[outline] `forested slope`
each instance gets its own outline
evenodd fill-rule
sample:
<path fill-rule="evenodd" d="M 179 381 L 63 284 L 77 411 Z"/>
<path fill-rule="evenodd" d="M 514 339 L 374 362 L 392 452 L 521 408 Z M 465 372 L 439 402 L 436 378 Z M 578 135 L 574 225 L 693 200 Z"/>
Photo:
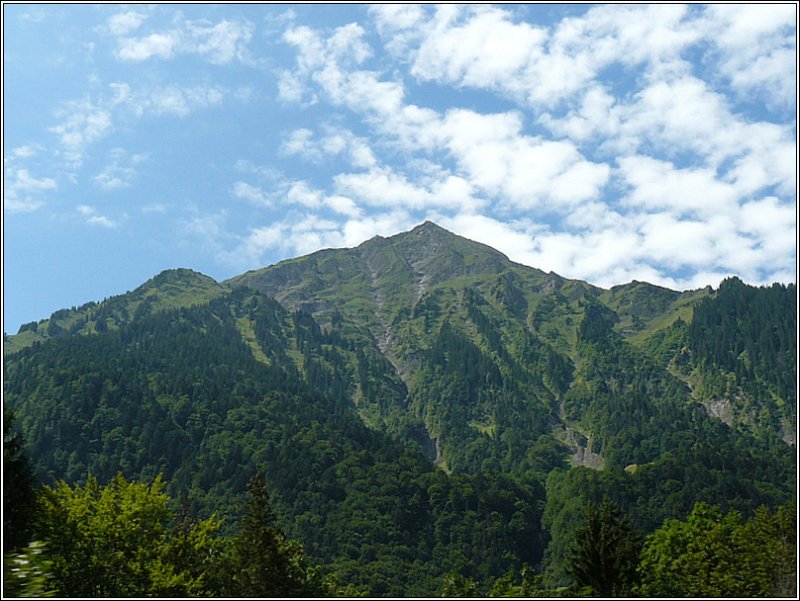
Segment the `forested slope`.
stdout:
<path fill-rule="evenodd" d="M 756 288 L 730 278 L 716 290 L 677 292 L 637 282 L 607 290 L 516 264 L 498 252 L 427 223 L 403 235 L 371 240 L 354 249 L 328 250 L 240 276 L 222 284 L 189 270 L 168 270 L 129 294 L 58 313 L 4 340 L 4 402 L 15 412 L 37 475 L 42 482 L 112 481 L 120 470 L 128 478 L 150 483 L 160 472 L 175 503 L 199 518 L 217 512 L 232 528 L 252 475 L 264 474 L 281 527 L 302 543 L 309 558 L 347 583 L 375 595 L 435 594 L 447 573 L 474 579 L 485 587 L 528 563 L 552 587 L 569 584 L 568 553 L 587 503 L 613 500 L 642 534 L 657 530 L 667 518 L 685 518 L 699 500 L 751 516 L 758 506 L 777 507 L 795 496 L 796 346 L 796 286 Z"/>

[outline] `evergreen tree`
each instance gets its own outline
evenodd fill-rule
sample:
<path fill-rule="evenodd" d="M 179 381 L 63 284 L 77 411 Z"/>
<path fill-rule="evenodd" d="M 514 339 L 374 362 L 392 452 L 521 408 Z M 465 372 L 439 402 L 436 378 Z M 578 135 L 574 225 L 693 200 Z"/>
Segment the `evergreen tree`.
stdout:
<path fill-rule="evenodd" d="M 237 535 L 234 541 L 235 573 L 232 593 L 237 596 L 248 597 L 271 597 L 322 596 L 330 593 L 316 570 L 307 566 L 301 545 L 295 541 L 289 540 L 283 532 L 276 527 L 276 518 L 271 506 L 266 481 L 259 471 L 248 483 L 249 496 Z"/>
<path fill-rule="evenodd" d="M 575 531 L 574 545 L 569 555 L 568 571 L 578 587 L 590 587 L 593 593 L 603 597 L 628 595 L 636 581 L 636 570 L 641 544 L 640 536 L 628 525 L 627 518 L 611 503 L 605 500 L 598 509 L 591 500 L 584 513 L 584 525 Z"/>
<path fill-rule="evenodd" d="M 4 446 L 3 451 L 3 549 L 4 553 L 23 547 L 30 541 L 31 525 L 35 507 L 34 475 L 24 448 L 24 442 L 21 434 L 14 429 L 15 417 L 14 413 L 3 405 Z"/>

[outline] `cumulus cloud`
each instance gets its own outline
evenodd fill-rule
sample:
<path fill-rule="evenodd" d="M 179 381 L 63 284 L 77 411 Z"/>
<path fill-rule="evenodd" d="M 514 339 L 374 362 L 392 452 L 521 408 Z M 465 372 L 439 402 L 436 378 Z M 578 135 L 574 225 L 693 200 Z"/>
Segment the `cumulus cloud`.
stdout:
<path fill-rule="evenodd" d="M 98 78 L 84 97 L 57 105 L 51 145 L 16 140 L 6 158 L 5 207 L 16 211 L 35 210 L 67 180 L 84 179 L 104 191 L 119 190 L 140 180 L 138 155 L 123 153 L 94 156 L 93 149 L 126 145 L 116 139 L 144 120 L 191 119 L 198 111 L 266 99 L 257 90 L 266 72 L 268 89 L 277 95 L 275 141 L 267 158 L 242 155 L 221 187 L 224 210 L 194 213 L 178 227 L 183 237 L 207 240 L 206 250 L 227 266 L 252 267 L 326 246 L 352 246 L 378 234 L 391 235 L 430 217 L 460 234 L 497 247 L 516 261 L 608 286 L 636 278 L 671 287 L 701 286 L 734 272 L 755 283 L 793 276 L 796 265 L 796 134 L 795 7 L 731 5 L 583 5 L 558 20 L 539 18 L 539 6 L 375 4 L 344 26 L 309 25 L 290 12 L 255 23 L 235 16 L 192 19 L 179 12 L 168 21 L 157 19 L 158 9 L 135 7 L 118 10 L 93 31 L 108 37 L 115 57 L 133 69 L 152 63 L 154 77 L 134 84 L 118 80 L 104 88 Z M 189 58 L 200 64 L 190 78 L 163 79 L 170 62 Z M 117 223 L 86 203 L 76 210 L 87 223 L 110 228 Z M 238 75 L 255 66 L 252 82 L 231 84 L 232 68 Z M 237 219 L 226 212 L 233 206 L 247 215 Z"/>
<path fill-rule="evenodd" d="M 314 132 L 306 128 L 302 128 L 292 131 L 282 145 L 281 151 L 288 156 L 297 156 L 312 162 L 319 162 L 326 157 L 344 157 L 350 166 L 358 168 L 369 168 L 376 165 L 377 161 L 367 140 L 357 136 L 345 129 L 333 127 L 324 127 L 321 136 L 315 136 Z"/>
<path fill-rule="evenodd" d="M 515 19 L 512 11 L 498 7 L 445 5 L 425 8 L 429 12 L 423 17 L 419 11 L 402 12 L 390 7 L 373 7 L 372 12 L 391 52 L 402 52 L 412 57 L 411 73 L 421 79 L 475 88 L 496 90 L 521 103 L 534 107 L 553 106 L 582 91 L 608 66 L 618 62 L 632 65 L 647 64 L 660 71 L 682 69 L 685 64 L 680 55 L 685 48 L 696 41 L 700 35 L 686 7 L 672 5 L 602 6 L 590 9 L 584 17 L 565 18 L 552 29 Z M 396 12 L 402 17 L 392 22 Z"/>
<path fill-rule="evenodd" d="M 597 196 L 609 178 L 610 166 L 587 161 L 572 142 L 547 140 L 522 134 L 522 118 L 516 113 L 486 115 L 464 110 L 453 110 L 446 115 L 439 130 L 443 143 L 470 181 L 490 195 L 519 208 L 545 207 L 558 211 Z"/>
<path fill-rule="evenodd" d="M 242 62 L 250 62 L 250 56 L 246 48 L 251 39 L 254 28 L 252 24 L 246 21 L 232 21 L 224 20 L 213 25 L 203 22 L 187 22 L 188 39 L 184 37 L 181 50 L 206 57 L 209 62 L 220 65 L 229 63 L 234 60 Z"/>
<path fill-rule="evenodd" d="M 133 11 L 125 11 L 127 12 L 117 13 L 107 19 L 104 29 L 110 34 L 116 36 L 123 36 L 128 34 L 140 27 L 147 17 L 141 13 Z"/>
<path fill-rule="evenodd" d="M 384 206 L 393 206 L 400 205 L 420 210 L 440 206 L 456 207 L 467 211 L 476 209 L 482 202 L 473 196 L 473 189 L 469 182 L 457 176 L 444 174 L 440 177 L 429 177 L 417 178 L 413 181 L 406 175 L 386 166 L 372 168 L 366 172 L 352 173 L 342 173 L 334 177 L 334 186 L 337 191 L 358 200 L 361 205 Z"/>
<path fill-rule="evenodd" d="M 344 220 L 332 219 L 313 214 L 290 213 L 281 220 L 268 225 L 250 228 L 246 233 L 236 238 L 230 249 L 217 249 L 216 254 L 218 260 L 236 269 L 249 269 L 263 267 L 275 257 L 287 258 L 316 251 L 323 248 L 353 247 L 377 235 L 389 236 L 401 230 L 412 228 L 416 221 L 402 208 L 369 215 L 351 216 Z"/>
<path fill-rule="evenodd" d="M 111 229 L 118 227 L 118 223 L 108 217 L 97 212 L 95 208 L 88 205 L 77 205 L 76 209 L 79 215 L 84 218 L 85 222 L 90 225 Z"/>
<path fill-rule="evenodd" d="M 140 62 L 155 57 L 165 59 L 172 58 L 177 41 L 175 34 L 169 34 L 154 33 L 140 38 L 127 38 L 120 41 L 120 47 L 118 52 L 118 56 L 121 60 Z"/>
<path fill-rule="evenodd" d="M 708 36 L 718 49 L 721 73 L 729 78 L 731 85 L 745 96 L 761 91 L 766 92 L 763 96 L 767 102 L 782 111 L 791 111 L 796 98 L 797 83 L 796 74 L 796 39 L 797 7 L 789 4 L 771 4 L 760 7 L 744 4 L 740 5 L 709 5 L 703 24 Z"/>
<path fill-rule="evenodd" d="M 270 200 L 261 188 L 242 181 L 237 181 L 233 187 L 233 195 L 237 198 L 246 200 L 256 205 L 265 206 L 270 206 L 271 204 Z"/>
<path fill-rule="evenodd" d="M 205 58 L 209 63 L 221 65 L 229 63 L 235 60 L 248 64 L 253 60 L 247 49 L 255 27 L 247 20 L 222 20 L 216 23 L 203 20 L 196 21 L 181 19 L 177 19 L 172 28 L 135 37 L 130 34 L 141 26 L 145 19 L 143 15 L 132 11 L 111 16 L 104 27 L 108 33 L 117 38 L 118 48 L 115 56 L 122 61 L 141 62 L 156 58 L 166 60 L 171 59 L 178 55 L 195 55 Z"/>
<path fill-rule="evenodd" d="M 672 163 L 655 159 L 650 157 L 639 155 L 620 158 L 619 163 L 619 173 L 624 181 L 631 187 L 631 192 L 622 200 L 626 205 L 649 211 L 654 211 L 710 217 L 716 214 L 729 212 L 736 207 L 738 196 L 737 191 L 733 185 L 719 180 L 713 170 L 705 168 L 693 168 L 677 169 Z"/>
<path fill-rule="evenodd" d="M 28 168 L 16 167 L 10 164 L 5 168 L 4 187 L 4 209 L 13 212 L 31 212 L 42 206 L 43 202 L 41 198 L 42 193 L 57 189 L 57 182 L 52 178 L 46 177 L 38 178 L 30 174 Z"/>
<path fill-rule="evenodd" d="M 744 37 L 759 44 L 747 57 L 777 72 L 788 73 L 779 55 L 795 38 L 786 25 L 786 12 L 777 11 L 746 26 L 734 10 L 721 19 L 706 7 L 658 5 L 592 7 L 584 14 L 543 27 L 522 21 L 507 7 L 375 5 L 368 10 L 386 48 L 417 81 L 484 90 L 514 100 L 522 109 L 491 113 L 465 108 L 436 109 L 411 103 L 402 77 L 370 69 L 363 30 L 354 26 L 328 35 L 304 26 L 289 29 L 283 39 L 297 50 L 296 68 L 283 72 L 283 100 L 323 102 L 361 118 L 394 161 L 383 160 L 369 140 L 374 162 L 357 171 L 345 169 L 331 177 L 327 188 L 295 188 L 295 201 L 315 211 L 333 191 L 369 210 L 401 205 L 419 218 L 435 215 L 444 225 L 502 249 L 516 260 L 610 286 L 634 277 L 673 287 L 690 286 L 731 273 L 745 274 L 757 283 L 792 270 L 785 259 L 769 265 L 775 247 L 790 252 L 797 223 L 787 218 L 796 188 L 796 146 L 791 126 L 738 115 L 732 97 L 702 70 L 719 68 L 724 76 L 733 62 L 736 27 L 744 28 Z M 342 151 L 346 144 L 305 128 L 294 130 L 283 145 L 284 153 L 317 163 Z M 742 225 L 757 206 L 784 224 L 772 226 L 773 245 L 766 230 Z M 702 62 L 688 60 L 687 52 L 711 49 Z M 338 50 L 360 46 L 352 59 Z M 424 162 L 437 168 L 417 169 Z"/>

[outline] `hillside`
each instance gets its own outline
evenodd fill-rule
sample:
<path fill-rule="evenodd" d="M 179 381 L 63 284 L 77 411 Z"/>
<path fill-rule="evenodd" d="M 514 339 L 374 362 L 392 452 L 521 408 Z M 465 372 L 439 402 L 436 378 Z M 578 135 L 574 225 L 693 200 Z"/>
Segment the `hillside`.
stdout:
<path fill-rule="evenodd" d="M 216 511 L 231 515 L 253 470 L 264 470 L 283 524 L 317 563 L 375 595 L 433 595 L 443 575 L 451 571 L 488 582 L 527 563 L 542 571 L 553 585 L 564 582 L 564 556 L 583 503 L 608 497 L 625 509 L 639 529 L 649 533 L 668 518 L 686 516 L 698 499 L 750 513 L 761 503 L 773 507 L 795 495 L 796 379 L 796 286 L 756 288 L 730 278 L 717 290 L 673 291 L 637 281 L 608 290 L 514 263 L 499 252 L 426 222 L 407 233 L 370 240 L 355 248 L 324 250 L 219 282 L 188 270 L 167 271 L 128 294 L 56 313 L 4 340 L 5 403 L 16 412 L 40 479 L 82 481 L 90 472 L 104 482 L 121 470 L 129 477 L 147 479 L 163 471 L 171 493 L 201 516 Z"/>

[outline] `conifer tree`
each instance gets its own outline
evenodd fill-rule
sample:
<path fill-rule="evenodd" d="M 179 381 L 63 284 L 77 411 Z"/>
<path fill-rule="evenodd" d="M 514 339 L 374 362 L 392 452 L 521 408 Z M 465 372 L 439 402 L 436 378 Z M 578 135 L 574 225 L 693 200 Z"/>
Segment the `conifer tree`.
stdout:
<path fill-rule="evenodd" d="M 3 406 L 3 427 L 4 431 L 3 452 L 3 553 L 26 546 L 30 541 L 31 525 L 35 504 L 34 475 L 24 448 L 23 436 L 14 429 L 15 417 L 14 413 Z"/>
<path fill-rule="evenodd" d="M 302 547 L 299 543 L 288 539 L 276 525 L 276 517 L 271 506 L 266 481 L 261 473 L 257 473 L 248 484 L 249 497 L 237 536 L 234 542 L 235 572 L 234 594 L 243 597 L 266 597 L 317 596 L 324 595 L 328 592 L 316 570 L 307 567 Z"/>
<path fill-rule="evenodd" d="M 603 597 L 616 596 L 624 596 L 629 593 L 636 580 L 636 570 L 641 544 L 641 540 L 637 532 L 630 527 L 625 516 L 611 503 L 605 500 L 598 509 L 591 500 L 584 513 L 584 525 L 575 531 L 574 543 L 569 556 L 568 571 L 579 588 L 590 587 L 593 593 Z"/>

